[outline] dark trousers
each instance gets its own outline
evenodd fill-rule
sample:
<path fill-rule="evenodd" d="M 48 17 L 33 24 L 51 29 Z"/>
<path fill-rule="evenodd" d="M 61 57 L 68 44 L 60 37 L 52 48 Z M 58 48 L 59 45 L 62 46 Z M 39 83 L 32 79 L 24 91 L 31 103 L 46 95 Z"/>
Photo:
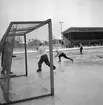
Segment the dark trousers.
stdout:
<path fill-rule="evenodd" d="M 44 62 L 46 62 L 44 63 L 50 67 L 50 63 L 47 55 L 45 54 L 46 55 L 42 55 L 38 63 L 38 69 L 41 70 L 42 64 Z M 55 69 L 56 68 L 53 64 L 53 69 Z"/>
<path fill-rule="evenodd" d="M 74 60 L 72 59 L 68 57 L 67 57 L 65 53 L 61 53 L 59 56 L 59 61 L 61 61 L 61 57 L 63 57 L 72 61 Z"/>
<path fill-rule="evenodd" d="M 80 54 L 82 54 L 82 52 L 83 48 L 81 46 L 80 48 Z"/>

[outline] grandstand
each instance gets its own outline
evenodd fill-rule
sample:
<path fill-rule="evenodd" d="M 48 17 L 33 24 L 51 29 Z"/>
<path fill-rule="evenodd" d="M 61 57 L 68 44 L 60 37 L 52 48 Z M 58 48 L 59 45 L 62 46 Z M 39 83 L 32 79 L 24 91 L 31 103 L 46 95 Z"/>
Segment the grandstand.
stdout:
<path fill-rule="evenodd" d="M 86 46 L 90 46 L 93 45 L 91 46 L 99 45 L 103 45 L 103 28 L 101 27 L 72 27 L 68 29 L 61 33 L 63 34 L 63 39 L 66 47 L 72 47 L 80 45 L 78 44 L 81 43 Z"/>

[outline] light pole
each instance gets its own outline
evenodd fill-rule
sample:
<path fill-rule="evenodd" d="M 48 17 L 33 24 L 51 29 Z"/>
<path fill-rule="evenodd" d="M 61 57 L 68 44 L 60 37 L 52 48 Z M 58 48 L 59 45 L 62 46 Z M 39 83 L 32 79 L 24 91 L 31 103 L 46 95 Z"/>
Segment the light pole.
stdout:
<path fill-rule="evenodd" d="M 62 21 L 59 22 L 60 23 L 60 28 L 61 28 L 61 37 L 63 42 L 63 36 L 62 36 L 62 24 L 64 23 Z M 62 42 L 62 43 L 64 43 Z M 63 44 L 62 45 L 63 45 Z"/>
<path fill-rule="evenodd" d="M 62 34 L 62 26 L 63 22 L 62 21 L 58 22 L 60 23 L 61 32 Z"/>

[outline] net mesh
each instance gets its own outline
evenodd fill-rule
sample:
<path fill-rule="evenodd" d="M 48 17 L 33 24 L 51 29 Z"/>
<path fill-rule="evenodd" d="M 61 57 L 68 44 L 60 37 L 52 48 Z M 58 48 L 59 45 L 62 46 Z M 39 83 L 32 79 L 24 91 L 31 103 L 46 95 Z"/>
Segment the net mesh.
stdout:
<path fill-rule="evenodd" d="M 8 34 L 10 35 L 22 35 L 26 34 L 26 33 L 31 31 L 32 30 L 37 26 L 40 24 L 32 24 L 34 23 L 30 24 L 25 23 L 23 24 L 18 24 L 20 23 L 17 24 L 13 23 L 11 28 Z M 14 26 L 16 29 L 17 30 L 14 30 Z M 14 34 L 14 33 L 15 33 L 16 34 Z"/>
<path fill-rule="evenodd" d="M 31 43 L 30 42 L 27 47 L 27 42 L 26 44 L 25 42 L 25 34 L 29 34 L 26 36 L 30 36 L 30 32 L 48 23 L 38 22 L 11 22 L 9 26 L 0 43 L 0 49 L 1 51 L 4 46 L 4 56 L 2 63 L 3 61 L 3 66 L 7 75 L 4 76 L 0 74 L 0 96 L 0 104 L 8 103 L 22 100 L 27 99 L 33 97 L 37 97 L 45 95 L 51 94 L 50 79 L 50 70 L 47 69 L 51 69 L 45 65 L 42 66 L 44 72 L 42 73 L 37 73 L 36 70 L 38 62 L 38 58 L 35 57 L 36 54 L 34 50 L 36 50 L 36 44 L 41 42 L 41 40 L 39 39 L 32 40 L 33 44 Z M 28 77 L 24 76 L 17 78 L 10 78 L 13 76 L 15 77 L 16 75 L 14 74 L 25 74 L 26 65 L 25 58 L 26 60 L 25 54 L 25 50 L 27 51 L 27 55 L 28 63 L 29 74 Z M 46 27 L 40 30 L 45 30 L 44 34 L 48 34 L 48 27 L 43 26 Z M 40 29 L 38 33 L 38 31 L 33 33 L 33 34 L 37 35 L 37 32 L 39 35 Z M 26 48 L 28 49 L 25 49 L 25 45 L 26 45 Z M 33 50 L 33 53 L 31 53 L 32 51 L 30 50 Z M 12 72 L 13 72 L 13 74 L 9 73 Z M 49 56 L 48 52 L 47 55 Z M 12 57 L 15 56 L 17 57 Z M 5 42 L 5 46 L 4 44 Z M 48 49 L 48 46 L 47 47 Z"/>

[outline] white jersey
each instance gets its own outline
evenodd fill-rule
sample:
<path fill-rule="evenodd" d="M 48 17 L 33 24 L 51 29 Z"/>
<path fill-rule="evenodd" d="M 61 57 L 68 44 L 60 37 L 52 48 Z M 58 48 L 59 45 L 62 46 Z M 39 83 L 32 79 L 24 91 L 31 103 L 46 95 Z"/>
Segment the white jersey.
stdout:
<path fill-rule="evenodd" d="M 40 56 L 47 54 L 45 52 L 45 48 L 42 46 L 41 45 L 38 49 L 38 53 L 40 54 Z"/>
<path fill-rule="evenodd" d="M 58 51 L 57 50 L 57 55 L 56 53 L 55 57 L 60 57 L 58 56 L 64 52 Z"/>

